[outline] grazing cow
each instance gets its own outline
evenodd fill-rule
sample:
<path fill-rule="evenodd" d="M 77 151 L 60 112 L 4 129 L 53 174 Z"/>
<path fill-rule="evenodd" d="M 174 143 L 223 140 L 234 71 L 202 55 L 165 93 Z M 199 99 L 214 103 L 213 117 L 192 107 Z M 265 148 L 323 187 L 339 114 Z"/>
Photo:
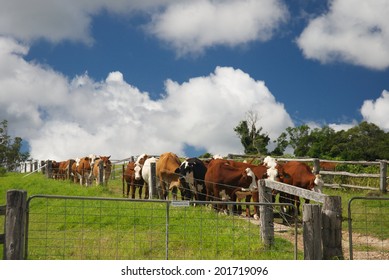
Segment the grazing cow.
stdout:
<path fill-rule="evenodd" d="M 306 164 L 302 162 L 291 161 L 283 164 L 283 168 L 284 172 L 288 174 L 290 177 L 284 180 L 284 184 L 285 183 L 298 187 L 305 189 L 310 190 L 321 193 L 322 191 L 322 187 L 324 183 L 319 174 L 316 175 L 312 173 L 311 168 Z M 297 196 L 288 195 L 293 199 L 295 203 L 297 208 L 298 214 L 300 214 L 300 208 L 299 210 L 300 202 L 300 198 Z M 305 202 L 309 204 L 309 200 L 306 199 Z"/>
<path fill-rule="evenodd" d="M 156 164 L 156 174 L 159 181 L 159 197 L 162 199 L 168 199 L 168 192 L 170 191 L 172 192 L 173 200 L 176 200 L 177 198 L 178 187 L 180 186 L 180 168 L 181 162 L 177 155 L 173 153 L 169 152 L 161 155 Z"/>
<path fill-rule="evenodd" d="M 158 159 L 154 157 L 148 157 L 144 162 L 144 163 L 141 169 L 141 179 L 145 180 L 144 181 L 145 197 L 143 198 L 148 199 L 153 199 L 154 194 L 155 195 L 152 191 L 152 182 L 151 163 L 157 163 Z M 158 185 L 158 178 L 154 178 L 157 185 Z"/>
<path fill-rule="evenodd" d="M 190 200 L 192 199 L 200 201 L 205 201 L 206 197 L 206 188 L 204 180 L 207 169 L 203 161 L 197 158 L 187 158 L 180 166 L 180 188 L 183 199 Z"/>
<path fill-rule="evenodd" d="M 75 177 L 75 183 L 77 179 L 80 183 L 80 185 L 84 185 L 87 186 L 91 185 L 91 171 L 92 173 L 91 166 L 91 159 L 88 157 L 84 157 L 80 159 L 76 159 L 75 164 Z"/>
<path fill-rule="evenodd" d="M 207 200 L 224 201 L 236 201 L 236 192 L 246 188 L 253 190 L 257 187 L 256 182 L 256 176 L 250 168 L 246 167 L 236 167 L 231 165 L 224 160 L 219 160 L 217 159 L 212 161 L 212 163 L 208 165 L 208 169 L 205 175 L 205 180 L 207 195 Z M 215 209 L 220 210 L 220 205 L 216 205 Z M 236 212 L 236 206 L 233 206 L 233 212 Z"/>
<path fill-rule="evenodd" d="M 126 169 L 123 175 L 123 180 L 125 180 L 127 185 L 127 192 L 126 194 L 128 198 L 131 189 L 131 198 L 135 200 L 135 194 L 137 186 L 139 190 L 139 199 L 141 199 L 142 191 L 144 183 L 144 181 L 142 177 L 140 175 L 140 179 L 136 179 L 135 172 L 136 165 L 134 161 L 130 161 L 127 165 Z M 146 190 L 145 192 L 145 199 L 146 197 Z"/>
<path fill-rule="evenodd" d="M 102 177 L 103 183 L 106 187 L 108 185 L 108 181 L 111 173 L 112 165 L 111 161 L 110 160 L 110 156 L 99 156 L 94 159 L 94 163 L 92 164 L 93 168 L 92 170 L 93 174 L 91 175 L 95 178 L 96 182 L 96 185 L 99 185 L 100 181 L 100 165 L 102 165 L 102 170 L 103 172 Z"/>

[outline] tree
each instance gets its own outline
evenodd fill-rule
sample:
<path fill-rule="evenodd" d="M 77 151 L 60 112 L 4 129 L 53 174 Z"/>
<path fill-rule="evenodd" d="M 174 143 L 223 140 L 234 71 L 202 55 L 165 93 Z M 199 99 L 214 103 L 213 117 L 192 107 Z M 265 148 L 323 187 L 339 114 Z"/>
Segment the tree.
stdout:
<path fill-rule="evenodd" d="M 286 149 L 289 144 L 289 142 L 287 139 L 287 133 L 284 132 L 273 142 L 277 144 L 276 145 L 275 149 L 272 151 L 272 155 L 277 156 L 282 156 L 284 153 Z"/>
<path fill-rule="evenodd" d="M 22 138 L 16 136 L 13 140 L 8 134 L 8 120 L 3 120 L 0 124 L 0 167 L 7 171 L 11 171 L 16 169 L 19 164 L 19 162 L 25 160 L 29 157 L 29 153 L 21 153 L 20 149 L 22 145 Z"/>
<path fill-rule="evenodd" d="M 256 128 L 256 124 L 259 118 L 257 113 L 252 111 L 248 111 L 246 115 L 246 120 L 241 121 L 238 126 L 235 127 L 234 130 L 239 137 L 244 148 L 245 154 L 267 154 L 267 146 L 270 140 L 269 136 L 265 133 L 262 133 L 262 126 L 258 129 Z"/>
<path fill-rule="evenodd" d="M 306 156 L 308 151 L 310 147 L 310 137 L 309 139 L 310 134 L 310 130 L 309 126 L 304 124 L 298 127 L 288 127 L 286 130 L 288 134 L 289 138 L 289 144 L 294 150 L 295 157 L 296 156 L 301 157 Z"/>

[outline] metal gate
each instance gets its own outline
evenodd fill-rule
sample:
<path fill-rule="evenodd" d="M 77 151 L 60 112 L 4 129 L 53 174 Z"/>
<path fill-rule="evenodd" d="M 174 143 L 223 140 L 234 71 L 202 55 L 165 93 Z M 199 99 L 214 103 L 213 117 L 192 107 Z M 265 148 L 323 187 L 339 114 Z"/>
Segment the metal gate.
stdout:
<path fill-rule="evenodd" d="M 354 197 L 349 200 L 348 207 L 348 220 L 349 242 L 349 249 L 350 259 L 369 259 L 380 260 L 382 259 L 389 260 L 389 198 L 385 197 Z"/>
<path fill-rule="evenodd" d="M 65 196 L 37 195 L 29 198 L 27 202 L 27 228 L 25 244 L 25 259 L 90 259 L 94 260 L 105 259 L 183 259 L 187 260 L 204 259 L 295 259 L 297 255 L 297 227 L 287 229 L 291 241 L 275 236 L 274 243 L 266 247 L 261 241 L 259 221 L 239 215 L 226 215 L 218 214 L 208 205 L 214 205 L 221 202 L 141 200 L 133 200 L 118 198 L 108 198 Z M 258 203 L 241 203 L 236 204 L 244 208 L 258 206 Z M 279 230 L 284 232 L 286 228 L 278 229 L 275 224 L 275 233 Z"/>

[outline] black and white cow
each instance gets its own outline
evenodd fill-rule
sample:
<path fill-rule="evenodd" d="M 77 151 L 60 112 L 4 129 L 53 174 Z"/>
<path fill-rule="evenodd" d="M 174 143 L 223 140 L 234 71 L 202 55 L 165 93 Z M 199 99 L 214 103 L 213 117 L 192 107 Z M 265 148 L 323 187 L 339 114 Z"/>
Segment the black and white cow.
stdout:
<path fill-rule="evenodd" d="M 200 159 L 196 158 L 188 158 L 181 164 L 180 169 L 180 182 L 181 188 L 182 198 L 186 200 L 192 200 L 190 199 L 201 201 L 206 201 L 206 188 L 204 180 L 207 169 L 204 163 Z"/>

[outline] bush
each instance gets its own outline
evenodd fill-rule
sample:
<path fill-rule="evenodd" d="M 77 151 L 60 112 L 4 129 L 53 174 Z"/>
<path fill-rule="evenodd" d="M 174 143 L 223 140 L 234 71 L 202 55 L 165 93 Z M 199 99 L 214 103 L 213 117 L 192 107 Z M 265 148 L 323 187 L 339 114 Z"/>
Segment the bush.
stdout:
<path fill-rule="evenodd" d="M 0 177 L 4 177 L 7 171 L 6 168 L 0 166 Z"/>

